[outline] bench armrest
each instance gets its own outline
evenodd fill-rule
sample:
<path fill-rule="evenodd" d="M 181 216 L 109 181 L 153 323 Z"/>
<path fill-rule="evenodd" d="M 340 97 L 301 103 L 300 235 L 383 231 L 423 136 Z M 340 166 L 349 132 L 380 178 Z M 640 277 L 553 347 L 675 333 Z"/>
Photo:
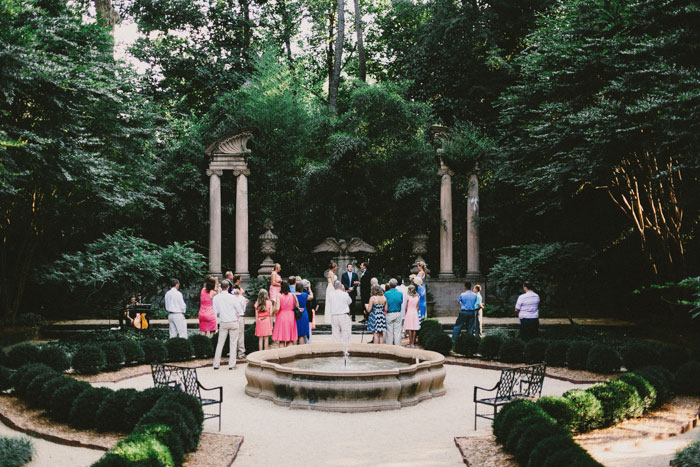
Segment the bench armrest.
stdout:
<path fill-rule="evenodd" d="M 221 402 L 223 401 L 223 387 L 221 386 L 217 387 L 209 388 L 204 387 L 198 379 L 197 383 L 200 389 L 204 391 L 214 391 L 218 390 L 219 392 L 219 397 L 218 401 Z"/>
<path fill-rule="evenodd" d="M 474 396 L 473 401 L 476 402 L 477 400 L 477 391 L 480 390 L 487 392 L 491 392 L 497 389 L 500 384 L 500 382 L 499 382 L 492 388 L 487 388 L 476 386 L 474 388 Z"/>

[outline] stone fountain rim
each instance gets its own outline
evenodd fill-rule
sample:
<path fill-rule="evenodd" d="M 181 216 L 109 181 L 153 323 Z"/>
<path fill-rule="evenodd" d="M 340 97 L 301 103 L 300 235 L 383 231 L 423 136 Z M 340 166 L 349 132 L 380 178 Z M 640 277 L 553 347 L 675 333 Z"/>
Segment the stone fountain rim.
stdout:
<path fill-rule="evenodd" d="M 419 369 L 434 367 L 441 367 L 445 361 L 445 357 L 441 353 L 419 349 L 413 349 L 397 346 L 381 344 L 349 344 L 347 348 L 350 354 L 359 353 L 363 356 L 382 355 L 388 355 L 394 357 L 413 358 L 418 357 L 421 361 L 405 367 L 376 370 L 341 371 L 324 371 L 291 367 L 284 364 L 270 361 L 293 357 L 313 356 L 315 353 L 319 356 L 342 355 L 345 348 L 342 344 L 316 344 L 298 345 L 255 352 L 247 356 L 248 366 L 258 366 L 275 370 L 277 372 L 291 375 L 320 376 L 331 376 L 337 379 L 377 376 L 397 376 L 401 374 L 414 373 Z"/>

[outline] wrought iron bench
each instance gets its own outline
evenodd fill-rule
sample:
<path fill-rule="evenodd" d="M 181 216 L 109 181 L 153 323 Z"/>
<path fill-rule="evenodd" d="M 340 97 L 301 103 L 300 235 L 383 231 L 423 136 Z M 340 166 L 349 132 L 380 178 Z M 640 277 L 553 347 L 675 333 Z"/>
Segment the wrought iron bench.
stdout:
<path fill-rule="evenodd" d="M 152 376 L 155 387 L 164 387 L 169 389 L 182 391 L 195 397 L 199 400 L 205 413 L 205 419 L 219 418 L 219 432 L 221 429 L 221 405 L 223 401 L 223 389 L 221 386 L 212 388 L 207 388 L 202 385 L 198 379 L 196 368 L 181 367 L 173 365 L 155 364 L 151 364 Z M 214 391 L 218 391 L 218 398 L 206 398 L 202 397 L 202 391 L 207 392 Z M 218 405 L 218 413 L 206 413 L 206 407 Z"/>
<path fill-rule="evenodd" d="M 493 388 L 486 388 L 475 386 L 473 400 L 475 404 L 475 412 L 474 425 L 476 431 L 477 423 L 477 418 L 481 417 L 486 419 L 493 420 L 501 406 L 515 399 L 524 398 L 539 398 L 541 394 L 546 370 L 546 364 L 536 364 L 532 365 L 503 369 L 499 380 Z M 478 413 L 478 404 L 486 405 L 493 408 L 493 414 L 489 413 Z M 494 396 L 479 399 L 477 396 L 479 390 L 486 392 L 495 392 Z"/>

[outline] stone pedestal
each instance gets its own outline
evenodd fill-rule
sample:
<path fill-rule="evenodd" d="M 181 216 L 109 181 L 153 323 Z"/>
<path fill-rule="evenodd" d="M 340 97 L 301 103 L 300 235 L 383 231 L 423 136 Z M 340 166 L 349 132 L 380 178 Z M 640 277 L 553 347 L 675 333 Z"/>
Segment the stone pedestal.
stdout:
<path fill-rule="evenodd" d="M 248 267 L 248 258 L 249 254 L 248 247 L 248 197 L 247 176 L 250 172 L 246 170 L 238 172 L 233 171 L 237 179 L 236 190 L 236 211 L 235 238 L 236 242 L 235 251 L 235 273 L 240 275 L 243 280 L 250 278 Z"/>
<path fill-rule="evenodd" d="M 441 221 L 440 224 L 440 267 L 439 278 L 451 279 L 454 278 L 453 263 L 453 230 L 452 207 L 451 177 L 455 174 L 441 161 L 441 166 L 438 173 L 441 177 L 440 208 Z"/>
<path fill-rule="evenodd" d="M 272 231 L 273 225 L 271 219 L 266 219 L 264 225 L 266 231 L 258 237 L 261 241 L 261 253 L 266 255 L 258 270 L 258 278 L 262 278 L 269 277 L 274 267 L 274 262 L 271 257 L 272 254 L 276 253 L 276 242 L 278 238 Z"/>
<path fill-rule="evenodd" d="M 209 257 L 209 273 L 221 276 L 221 192 L 220 177 L 223 172 L 219 170 L 207 170 L 207 174 L 210 178 L 210 191 L 209 195 L 210 201 L 209 211 L 210 215 Z"/>

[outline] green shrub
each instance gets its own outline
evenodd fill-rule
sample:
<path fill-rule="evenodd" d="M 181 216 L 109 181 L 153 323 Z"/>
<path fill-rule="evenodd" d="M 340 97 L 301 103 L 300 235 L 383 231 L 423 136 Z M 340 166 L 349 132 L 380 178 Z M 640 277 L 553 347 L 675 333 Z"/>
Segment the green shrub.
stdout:
<path fill-rule="evenodd" d="M 12 438 L 0 436 L 0 465 L 3 467 L 21 467 L 29 463 L 35 452 L 34 447 L 30 439 L 25 437 L 17 438 Z"/>
<path fill-rule="evenodd" d="M 72 368 L 79 373 L 88 374 L 97 374 L 105 368 L 106 364 L 106 358 L 104 352 L 97 346 L 87 344 L 89 345 L 81 345 L 76 351 L 72 359 Z"/>
<path fill-rule="evenodd" d="M 674 385 L 673 376 L 668 370 L 660 366 L 648 366 L 636 370 L 635 373 L 642 377 L 652 385 L 656 391 L 656 397 L 655 406 L 657 407 L 661 405 L 670 398 L 673 385 Z"/>
<path fill-rule="evenodd" d="M 538 415 L 535 415 L 524 418 L 515 421 L 513 426 L 509 431 L 508 436 L 504 445 L 507 451 L 514 454 L 517 446 L 524 432 L 534 426 L 545 426 L 549 430 L 554 430 L 555 425 L 552 419 Z"/>
<path fill-rule="evenodd" d="M 124 415 L 125 410 L 129 405 L 137 392 L 135 389 L 128 388 L 126 389 L 120 389 L 107 396 L 100 405 L 97 411 L 95 427 L 99 431 L 112 431 L 129 433 L 136 425 L 132 423 L 132 419 Z"/>
<path fill-rule="evenodd" d="M 480 339 L 475 336 L 471 334 L 465 333 L 460 333 L 456 340 L 454 347 L 455 352 L 462 355 L 466 357 L 471 357 L 477 353 Z"/>
<path fill-rule="evenodd" d="M 587 367 L 587 361 L 592 345 L 589 341 L 575 341 L 570 344 L 566 354 L 567 367 L 573 370 L 585 370 Z"/>
<path fill-rule="evenodd" d="M 75 380 L 69 377 L 58 374 L 56 376 L 46 382 L 41 389 L 39 400 L 39 407 L 48 410 L 54 395 L 56 391 L 64 386 L 69 384 Z"/>
<path fill-rule="evenodd" d="M 79 394 L 74 400 L 69 414 L 70 418 L 70 424 L 76 428 L 89 429 L 95 428 L 96 424 L 98 409 L 107 397 L 114 393 L 112 389 L 100 387 L 92 387 Z"/>
<path fill-rule="evenodd" d="M 484 359 L 493 360 L 497 358 L 500 352 L 500 348 L 504 340 L 503 336 L 500 334 L 489 334 L 484 336 L 481 340 L 479 346 L 479 353 Z"/>
<path fill-rule="evenodd" d="M 566 356 L 568 351 L 569 345 L 568 341 L 559 340 L 555 340 L 550 342 L 545 352 L 545 362 L 550 366 L 566 366 Z"/>
<path fill-rule="evenodd" d="M 154 407 L 141 418 L 133 432 L 138 432 L 142 430 L 146 430 L 147 427 L 155 425 L 163 425 L 169 427 L 180 441 L 184 451 L 188 451 L 190 440 L 192 435 L 186 423 L 178 413 Z"/>
<path fill-rule="evenodd" d="M 524 360 L 525 342 L 517 338 L 511 338 L 503 341 L 499 350 L 499 360 L 508 363 L 522 363 Z"/>
<path fill-rule="evenodd" d="M 143 363 L 145 359 L 145 354 L 141 344 L 133 340 L 126 339 L 119 342 L 119 343 L 124 354 L 124 361 L 126 366 Z"/>
<path fill-rule="evenodd" d="M 197 448 L 203 427 L 204 415 L 201 404 L 198 399 L 183 392 L 176 391 L 161 398 L 154 407 L 153 411 L 159 412 L 166 411 L 172 413 L 178 413 L 187 426 L 189 436 L 185 439 L 188 441 L 183 443 L 187 451 L 193 451 Z"/>
<path fill-rule="evenodd" d="M 587 452 L 577 445 L 569 449 L 555 453 L 547 458 L 544 467 L 560 467 L 564 466 L 569 467 L 587 467 L 602 466 L 598 462 L 591 458 L 591 457 Z"/>
<path fill-rule="evenodd" d="M 674 371 L 684 363 L 688 361 L 690 357 L 689 352 L 683 346 L 672 344 L 662 344 L 658 349 L 658 354 L 659 364 L 671 371 Z"/>
<path fill-rule="evenodd" d="M 219 333 L 217 331 L 212 337 L 211 341 L 212 349 L 212 353 L 214 353 L 218 342 Z M 227 343 L 228 337 L 224 343 L 224 344 L 222 352 L 222 357 L 225 357 L 229 355 L 229 346 L 228 341 Z"/>
<path fill-rule="evenodd" d="M 212 340 L 208 337 L 204 335 L 200 334 L 194 334 L 188 338 L 192 346 L 194 355 L 198 358 L 209 358 L 213 356 L 214 352 L 214 348 L 212 345 Z"/>
<path fill-rule="evenodd" d="M 574 423 L 576 422 L 577 416 L 574 405 L 570 399 L 558 396 L 545 396 L 540 398 L 536 403 L 561 426 L 570 432 L 574 431 L 575 429 Z"/>
<path fill-rule="evenodd" d="M 7 366 L 11 368 L 16 369 L 24 365 L 39 362 L 39 350 L 37 346 L 28 343 L 24 343 L 15 346 L 10 349 L 7 354 Z"/>
<path fill-rule="evenodd" d="M 161 398 L 158 402 L 164 405 L 173 403 L 178 404 L 186 408 L 192 415 L 196 423 L 196 425 L 200 431 L 204 421 L 204 414 L 201 403 L 197 398 L 181 391 L 170 391 L 165 397 Z"/>
<path fill-rule="evenodd" d="M 656 401 L 656 391 L 652 385 L 644 378 L 632 372 L 628 372 L 619 376 L 618 379 L 634 387 L 642 401 L 643 406 L 645 411 L 654 406 Z"/>
<path fill-rule="evenodd" d="M 176 430 L 166 425 L 148 424 L 150 425 L 140 425 L 136 427 L 129 436 L 129 438 L 141 435 L 143 435 L 156 438 L 168 448 L 171 454 L 173 461 L 176 466 L 180 466 L 184 461 L 184 449 L 183 442 Z"/>
<path fill-rule="evenodd" d="M 675 388 L 677 393 L 691 395 L 700 395 L 700 362 L 694 360 L 683 364 L 677 370 L 675 374 Z"/>
<path fill-rule="evenodd" d="M 545 465 L 547 458 L 560 451 L 567 450 L 575 447 L 575 443 L 569 434 L 559 434 L 558 435 L 550 436 L 544 438 L 535 445 L 530 455 L 527 467 L 542 467 Z"/>
<path fill-rule="evenodd" d="M 13 373 L 10 369 L 4 366 L 0 366 L 0 392 L 10 389 L 13 386 L 11 382 Z"/>
<path fill-rule="evenodd" d="M 610 373 L 618 371 L 622 363 L 622 361 L 619 355 L 615 349 L 605 344 L 595 344 L 590 350 L 586 364 L 587 370 L 599 373 Z"/>
<path fill-rule="evenodd" d="M 41 393 L 46 383 L 58 375 L 60 373 L 52 372 L 50 373 L 41 373 L 35 376 L 27 386 L 24 394 L 24 398 L 31 406 L 39 406 L 41 401 Z"/>
<path fill-rule="evenodd" d="M 564 393 L 563 397 L 569 400 L 573 405 L 575 417 L 572 422 L 575 432 L 580 433 L 584 433 L 603 426 L 603 410 L 602 405 L 598 399 L 592 394 L 580 389 L 573 389 Z"/>
<path fill-rule="evenodd" d="M 166 388 L 157 388 L 148 388 L 135 394 L 128 406 L 124 408 L 125 416 L 129 419 L 129 423 L 135 426 L 143 415 L 149 411 L 157 402 L 160 398 L 171 393 L 171 390 Z"/>
<path fill-rule="evenodd" d="M 496 438 L 500 443 L 504 444 L 508 438 L 510 431 L 517 421 L 534 416 L 548 419 L 553 421 L 536 403 L 525 400 L 520 400 L 506 404 L 496 416 L 493 425 L 493 431 Z"/>
<path fill-rule="evenodd" d="M 150 339 L 143 341 L 142 346 L 145 356 L 144 362 L 149 363 L 160 363 L 165 362 L 168 357 L 168 351 L 164 343 L 158 340 L 153 339 Z"/>
<path fill-rule="evenodd" d="M 516 459 L 522 465 L 527 465 L 529 459 L 532 452 L 540 440 L 553 436 L 558 436 L 565 435 L 569 433 L 566 429 L 561 426 L 553 424 L 549 422 L 537 422 L 526 426 L 522 432 L 513 452 Z"/>
<path fill-rule="evenodd" d="M 434 333 L 439 332 L 443 332 L 442 325 L 435 319 L 423 319 L 420 324 L 420 328 L 417 333 L 417 338 L 419 343 L 424 346 L 428 336 Z"/>
<path fill-rule="evenodd" d="M 603 383 L 597 383 L 585 390 L 594 395 L 600 402 L 603 409 L 603 422 L 604 426 L 610 426 L 618 423 L 625 419 L 638 416 L 643 413 L 643 404 L 635 388 L 628 384 L 618 379 L 614 379 Z"/>
<path fill-rule="evenodd" d="M 8 360 L 7 354 L 3 348 L 1 346 L 0 348 L 0 366 L 4 366 L 7 367 L 8 365 L 7 358 Z"/>
<path fill-rule="evenodd" d="M 55 420 L 65 422 L 69 420 L 70 413 L 74 400 L 84 391 L 91 388 L 90 384 L 70 378 L 71 381 L 57 389 L 53 394 L 52 398 L 49 402 L 49 413 Z"/>
<path fill-rule="evenodd" d="M 648 342 L 634 342 L 625 347 L 622 354 L 623 363 L 627 370 L 632 370 L 640 368 L 644 366 L 654 365 L 658 364 L 658 359 L 657 346 Z"/>
<path fill-rule="evenodd" d="M 131 436 L 121 441 L 111 450 L 97 462 L 92 467 L 134 466 L 164 467 L 175 465 L 169 449 L 160 441 L 155 436 L 141 435 L 136 436 Z"/>
<path fill-rule="evenodd" d="M 259 338 L 255 334 L 255 329 L 256 325 L 254 323 L 245 327 L 244 334 L 244 345 L 246 354 L 249 354 L 258 351 L 258 342 Z"/>
<path fill-rule="evenodd" d="M 525 347 L 524 356 L 525 362 L 533 364 L 536 363 L 540 363 L 545 361 L 545 353 L 549 343 L 548 341 L 542 338 L 536 338 L 527 342 Z"/>
<path fill-rule="evenodd" d="M 700 467 L 700 441 L 695 441 L 686 447 L 676 452 L 673 458 L 672 465 L 675 467 Z"/>
<path fill-rule="evenodd" d="M 105 370 L 110 371 L 114 371 L 120 369 L 124 365 L 125 361 L 125 355 L 123 351 L 121 346 L 117 343 L 113 342 L 105 342 L 100 347 L 104 353 L 105 357 Z"/>
<path fill-rule="evenodd" d="M 58 372 L 63 372 L 70 368 L 70 360 L 66 352 L 61 347 L 48 345 L 41 348 L 38 355 L 38 359 L 40 363 L 43 363 L 52 368 Z"/>
<path fill-rule="evenodd" d="M 439 353 L 443 355 L 449 355 L 452 348 L 452 339 L 447 334 L 442 331 L 438 332 L 440 333 L 435 333 L 429 336 L 426 340 L 424 347 L 425 350 L 434 351 Z"/>
<path fill-rule="evenodd" d="M 192 345 L 188 339 L 175 337 L 167 340 L 165 345 L 167 349 L 168 360 L 172 362 L 176 362 L 190 360 L 194 353 Z"/>
<path fill-rule="evenodd" d="M 27 364 L 17 369 L 13 375 L 12 383 L 15 391 L 15 394 L 21 398 L 24 398 L 27 386 L 29 385 L 35 376 L 46 373 L 51 374 L 55 374 L 56 372 L 46 365 L 37 363 Z"/>

